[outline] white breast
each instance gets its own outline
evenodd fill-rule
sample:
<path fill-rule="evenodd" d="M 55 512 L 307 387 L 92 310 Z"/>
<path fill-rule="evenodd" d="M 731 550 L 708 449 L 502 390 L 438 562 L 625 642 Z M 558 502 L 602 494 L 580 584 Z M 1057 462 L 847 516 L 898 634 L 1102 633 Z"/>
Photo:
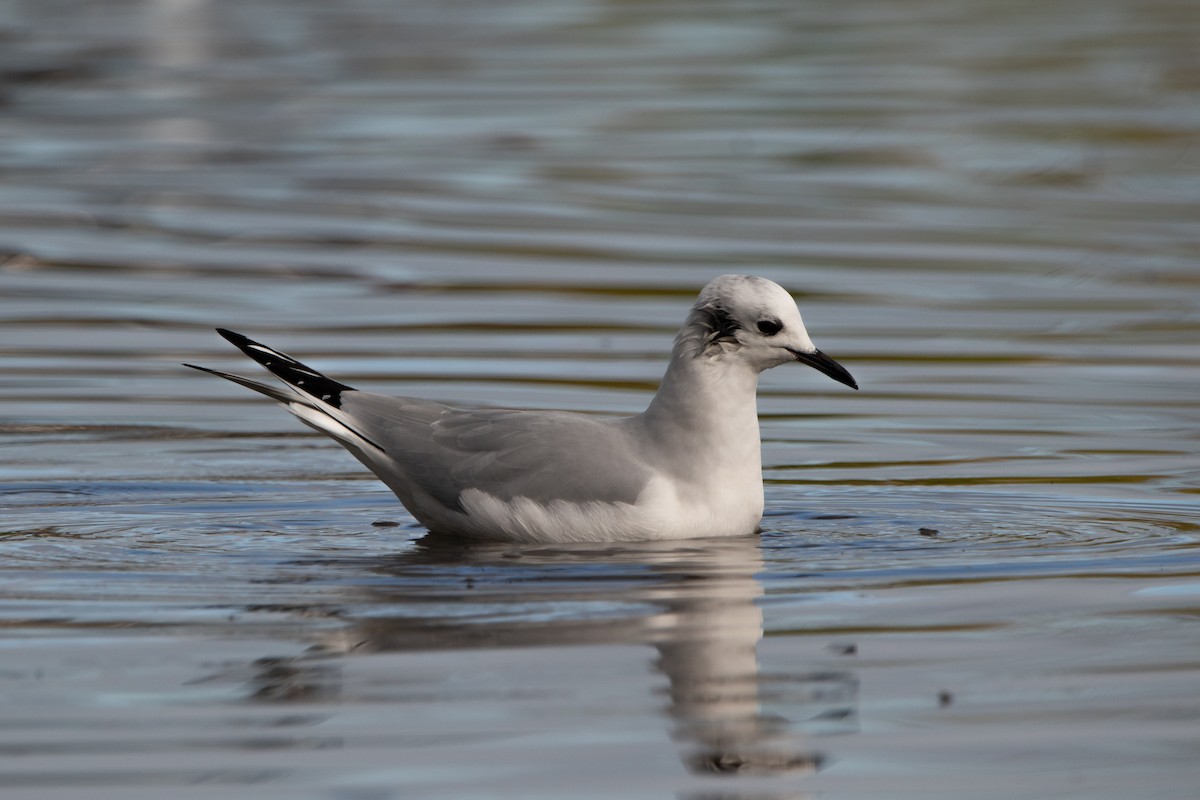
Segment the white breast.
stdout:
<path fill-rule="evenodd" d="M 596 541 L 639 541 L 749 535 L 756 530 L 763 511 L 762 480 L 723 483 L 707 488 L 681 486 L 662 476 L 657 476 L 649 482 L 635 503 L 591 501 L 578 503 L 559 500 L 542 503 L 522 497 L 505 500 L 476 489 L 465 490 L 459 499 L 465 513 L 459 525 L 464 533 L 482 537 L 527 542 L 558 543 Z"/>

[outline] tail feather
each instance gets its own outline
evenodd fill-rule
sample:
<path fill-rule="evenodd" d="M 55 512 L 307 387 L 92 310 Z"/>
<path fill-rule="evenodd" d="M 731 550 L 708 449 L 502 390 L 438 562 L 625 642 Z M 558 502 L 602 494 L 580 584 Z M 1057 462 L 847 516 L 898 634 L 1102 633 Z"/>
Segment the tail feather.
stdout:
<path fill-rule="evenodd" d="M 354 391 L 353 387 L 341 383 L 326 376 L 291 357 L 238 333 L 225 329 L 217 328 L 218 333 L 241 350 L 245 354 L 295 389 L 336 408 L 340 408 L 342 391 Z"/>
<path fill-rule="evenodd" d="M 283 389 L 236 375 L 197 365 L 184 363 L 183 366 L 220 377 L 267 396 L 281 403 L 288 404 L 303 400 L 295 391 L 289 389 Z"/>
<path fill-rule="evenodd" d="M 229 330 L 216 329 L 222 336 L 236 346 L 245 354 L 287 383 L 287 387 L 277 387 L 233 374 L 193 364 L 182 364 L 187 367 L 223 378 L 278 401 L 305 424 L 329 435 L 354 452 L 362 452 L 365 445 L 384 453 L 384 448 L 355 427 L 352 417 L 341 410 L 342 392 L 356 391 L 351 387 L 329 378 L 285 354 Z"/>

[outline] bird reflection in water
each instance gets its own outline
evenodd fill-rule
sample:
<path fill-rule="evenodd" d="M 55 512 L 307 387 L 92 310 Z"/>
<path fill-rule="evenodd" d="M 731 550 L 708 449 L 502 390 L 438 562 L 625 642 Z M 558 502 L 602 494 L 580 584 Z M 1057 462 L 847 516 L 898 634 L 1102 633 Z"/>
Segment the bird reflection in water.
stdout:
<path fill-rule="evenodd" d="M 665 709 L 684 764 L 695 773 L 774 775 L 818 770 L 826 757 L 814 747 L 813 735 L 854 731 L 857 682 L 851 671 L 761 671 L 757 652 L 762 633 L 763 560 L 758 537 L 615 545 L 538 546 L 426 540 L 386 559 L 322 562 L 323 566 L 351 567 L 370 576 L 353 587 L 355 608 L 369 604 L 369 615 L 342 614 L 350 625 L 328 636 L 318 654 L 307 661 L 324 695 L 330 688 L 330 657 L 353 653 L 602 644 L 645 644 L 658 650 L 654 665 L 667 679 Z M 283 672 L 276 662 L 261 671 L 255 693 L 260 698 L 288 699 L 306 666 L 296 662 Z M 280 692 L 275 676 L 286 674 L 290 692 Z"/>

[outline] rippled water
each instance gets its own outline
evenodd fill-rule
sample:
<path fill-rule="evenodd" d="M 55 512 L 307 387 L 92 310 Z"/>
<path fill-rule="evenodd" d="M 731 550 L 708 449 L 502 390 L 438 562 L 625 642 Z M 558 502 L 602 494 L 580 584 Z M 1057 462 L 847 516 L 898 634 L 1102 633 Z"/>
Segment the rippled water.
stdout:
<path fill-rule="evenodd" d="M 1200 7 L 1191 2 L 541 3 L 212 2 L 205 0 L 35 2 L 0 7 L 0 689 L 0 790 L 15 797 L 643 797 L 761 800 L 800 797 L 1185 797 L 1194 792 L 1200 709 L 1200 350 Z M 769 514 L 755 540 L 613 547 L 470 546 L 428 540 L 394 498 L 343 451 L 253 395 L 179 367 L 181 360 L 246 369 L 211 327 L 244 329 L 359 387 L 444 400 L 627 415 L 646 404 L 691 297 L 708 278 L 731 270 L 767 275 L 794 291 L 815 340 L 860 379 L 858 394 L 802 369 L 767 373 L 760 396 Z"/>

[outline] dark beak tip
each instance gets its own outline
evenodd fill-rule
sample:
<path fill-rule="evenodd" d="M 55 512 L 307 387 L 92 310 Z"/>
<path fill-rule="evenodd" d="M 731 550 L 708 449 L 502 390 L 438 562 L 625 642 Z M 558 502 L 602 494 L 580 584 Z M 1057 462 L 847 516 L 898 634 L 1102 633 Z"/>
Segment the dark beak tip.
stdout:
<path fill-rule="evenodd" d="M 804 353 L 797 351 L 792 351 L 799 362 L 804 363 L 833 379 L 857 391 L 859 387 L 858 383 L 846 369 L 834 360 L 819 350 L 812 353 Z"/>

